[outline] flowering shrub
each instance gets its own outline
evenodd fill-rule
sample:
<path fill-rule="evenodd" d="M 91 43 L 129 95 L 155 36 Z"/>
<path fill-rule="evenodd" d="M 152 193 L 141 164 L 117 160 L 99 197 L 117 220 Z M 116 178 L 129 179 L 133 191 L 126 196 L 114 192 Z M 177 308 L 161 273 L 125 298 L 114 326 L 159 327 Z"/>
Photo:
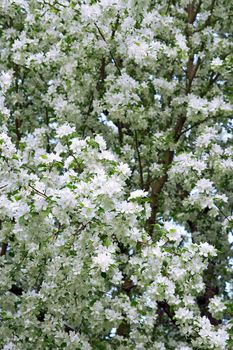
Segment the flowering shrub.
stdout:
<path fill-rule="evenodd" d="M 210 0 L 151 1 L 123 0 L 3 0 L 0 4 L 0 262 L 1 269 L 0 290 L 0 348 L 4 350 L 80 350 L 133 350 L 151 349 L 155 350 L 232 349 L 231 257 L 232 211 L 232 100 L 230 89 L 232 56 L 230 2 Z"/>

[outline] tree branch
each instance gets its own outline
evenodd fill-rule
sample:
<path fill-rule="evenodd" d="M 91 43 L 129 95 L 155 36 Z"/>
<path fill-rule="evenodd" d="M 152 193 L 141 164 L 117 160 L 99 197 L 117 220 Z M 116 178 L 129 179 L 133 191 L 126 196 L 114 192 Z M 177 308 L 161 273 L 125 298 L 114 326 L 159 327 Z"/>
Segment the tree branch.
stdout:
<path fill-rule="evenodd" d="M 159 205 L 159 198 L 163 188 L 168 178 L 168 172 L 169 166 L 172 162 L 174 157 L 174 150 L 169 150 L 165 153 L 164 160 L 160 162 L 165 165 L 165 173 L 154 183 L 152 183 L 151 190 L 151 215 L 147 221 L 146 226 L 150 234 L 154 233 L 153 232 L 153 226 L 154 226 Z M 201 64 L 201 60 L 199 57 L 195 66 L 194 63 L 194 54 L 192 54 L 188 60 L 186 74 L 186 83 L 185 94 L 188 95 L 191 91 L 193 81 Z M 195 20 L 201 5 L 202 1 L 200 1 L 195 9 L 194 3 L 190 3 L 187 7 L 187 21 L 189 25 L 192 25 Z M 186 121 L 187 118 L 186 115 L 180 117 L 177 122 L 174 129 L 173 138 L 175 143 L 177 143 L 182 133 L 182 129 Z M 192 34 L 189 27 L 187 27 L 187 37 L 189 38 Z"/>
<path fill-rule="evenodd" d="M 109 51 L 109 52 L 112 59 L 117 69 L 119 74 L 121 74 L 121 70 L 116 59 L 115 58 L 110 48 Z M 94 24 L 98 31 L 101 37 L 107 45 L 108 47 L 108 43 L 100 28 L 99 27 L 95 21 Z"/>
<path fill-rule="evenodd" d="M 49 198 L 47 195 L 41 192 L 40 191 L 29 184 L 29 187 L 37 194 L 43 197 L 44 198 Z"/>
<path fill-rule="evenodd" d="M 139 147 L 138 139 L 137 135 L 137 131 L 135 131 L 135 143 L 138 160 L 139 166 L 140 181 L 142 190 L 144 187 L 143 171 L 142 165 L 140 152 Z"/>

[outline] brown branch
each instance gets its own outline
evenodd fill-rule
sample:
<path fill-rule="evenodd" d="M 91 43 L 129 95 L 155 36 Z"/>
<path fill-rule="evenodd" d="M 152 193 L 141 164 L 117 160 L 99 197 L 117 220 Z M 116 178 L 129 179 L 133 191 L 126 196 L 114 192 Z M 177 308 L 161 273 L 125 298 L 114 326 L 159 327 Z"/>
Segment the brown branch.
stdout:
<path fill-rule="evenodd" d="M 124 136 L 123 130 L 122 132 L 123 126 L 123 124 L 120 120 L 117 124 L 118 132 L 118 138 L 120 146 L 124 145 L 123 144 Z"/>
<path fill-rule="evenodd" d="M 151 213 L 149 218 L 146 223 L 146 227 L 147 227 L 151 235 L 153 231 L 153 225 L 155 224 L 156 216 L 159 204 L 158 202 L 160 193 L 163 188 L 164 185 L 167 180 L 168 177 L 167 174 L 165 174 L 157 180 L 158 181 L 152 184 L 151 197 Z"/>
<path fill-rule="evenodd" d="M 160 194 L 168 178 L 168 174 L 167 174 L 169 167 L 169 166 L 172 162 L 174 157 L 174 150 L 168 150 L 165 155 L 164 166 L 165 164 L 165 174 L 158 178 L 157 182 L 156 182 L 152 184 L 151 189 L 151 214 L 148 220 L 147 219 L 146 228 L 147 226 L 149 232 L 152 234 L 153 230 L 153 225 L 155 224 L 156 216 L 158 210 L 159 204 L 159 200 Z M 183 126 L 186 120 L 186 117 L 181 117 L 178 121 L 175 127 L 174 132 L 174 141 L 177 142 L 180 138 Z"/>
<path fill-rule="evenodd" d="M 28 186 L 37 194 L 43 197 L 43 198 L 47 198 L 49 197 L 45 194 L 41 192 L 37 189 L 30 185 Z"/>
<path fill-rule="evenodd" d="M 126 320 L 122 320 L 117 329 L 116 334 L 120 336 L 126 337 L 129 335 L 130 329 L 130 324 Z M 131 279 L 127 275 L 123 274 L 124 280 L 121 290 L 125 293 L 130 297 L 132 289 L 134 288 L 134 285 Z M 123 316 L 127 316 L 124 314 L 123 312 Z"/>
<path fill-rule="evenodd" d="M 193 24 L 195 20 L 198 13 L 199 9 L 201 5 L 201 1 L 199 1 L 199 3 L 197 7 L 195 9 L 195 5 L 191 2 L 190 2 L 187 7 L 187 11 L 188 17 L 187 15 L 187 20 L 189 24 Z"/>
<path fill-rule="evenodd" d="M 121 70 L 118 64 L 118 62 L 115 58 L 110 48 L 109 51 L 109 52 L 112 59 L 117 69 L 119 74 L 121 74 Z M 100 28 L 99 27 L 95 21 L 94 24 L 98 31 L 101 37 L 107 45 L 108 47 L 108 43 Z"/>
<path fill-rule="evenodd" d="M 139 147 L 138 139 L 137 135 L 137 131 L 135 131 L 135 143 L 137 155 L 139 165 L 139 169 L 140 179 L 141 187 L 143 190 L 144 186 L 143 171 L 142 165 L 140 152 Z"/>
<path fill-rule="evenodd" d="M 0 257 L 3 256 L 5 256 L 7 251 L 8 243 L 6 242 L 2 242 L 1 245 Z M 0 229 L 2 229 L 2 222 L 0 219 Z"/>
<path fill-rule="evenodd" d="M 210 117 L 206 117 L 205 119 L 198 121 L 192 125 L 188 127 L 181 132 L 181 136 L 182 135 L 196 127 L 206 122 L 207 121 L 214 119 L 221 118 L 231 119 L 233 118 L 231 115 L 230 117 L 226 116 L 220 116 L 222 117 L 217 116 L 214 116 Z"/>
<path fill-rule="evenodd" d="M 111 39 L 114 39 L 116 31 L 118 27 L 120 19 L 120 15 L 118 11 L 116 18 L 116 21 L 113 27 L 112 34 L 111 35 Z"/>
<path fill-rule="evenodd" d="M 120 324 L 117 329 L 116 334 L 123 337 L 127 337 L 129 335 L 130 331 L 130 324 L 124 320 L 120 323 Z"/>
<path fill-rule="evenodd" d="M 175 314 L 174 313 L 171 309 L 169 305 L 166 301 L 157 301 L 157 304 L 160 308 L 164 310 L 164 311 L 167 315 L 173 324 L 177 327 L 177 325 L 174 319 Z"/>
<path fill-rule="evenodd" d="M 196 76 L 198 70 L 202 62 L 201 58 L 199 57 L 198 56 L 197 62 L 194 66 L 193 60 L 194 62 L 194 57 L 190 57 L 188 61 L 187 68 L 187 78 L 186 90 L 186 94 L 188 94 L 191 90 L 192 85 L 193 81 Z"/>
<path fill-rule="evenodd" d="M 21 136 L 21 131 L 20 129 L 22 124 L 22 120 L 21 120 L 17 117 L 15 117 L 15 127 L 16 141 L 16 145 L 18 148 L 22 135 Z M 19 92 L 19 80 L 18 82 L 20 70 L 18 65 L 16 64 L 14 64 L 15 78 L 15 91 L 17 95 Z M 18 101 L 15 105 L 16 108 L 19 107 L 19 103 Z"/>
<path fill-rule="evenodd" d="M 145 188 L 144 186 L 145 191 L 149 191 L 152 180 L 152 177 L 150 173 L 150 169 L 148 169 L 147 174 L 147 178 L 145 184 Z"/>
<path fill-rule="evenodd" d="M 168 170 L 173 160 L 174 156 L 174 150 L 169 150 L 165 153 L 164 160 L 160 162 L 165 165 L 165 172 L 156 182 L 151 184 L 151 215 L 147 221 L 146 226 L 150 234 L 154 233 L 153 232 L 153 227 L 155 223 L 156 219 L 156 215 L 159 207 L 159 198 L 161 193 L 168 178 Z M 192 54 L 188 60 L 186 74 L 186 83 L 185 94 L 188 95 L 191 91 L 193 81 L 201 64 L 201 60 L 202 59 L 198 58 L 197 62 L 194 66 L 194 54 Z M 190 3 L 187 7 L 187 21 L 189 25 L 192 25 L 195 20 L 201 5 L 202 1 L 200 1 L 195 9 L 194 3 Z M 182 130 L 187 118 L 186 116 L 181 116 L 178 120 L 175 126 L 173 134 L 173 139 L 176 144 L 180 138 L 182 134 Z M 191 28 L 187 27 L 187 36 L 188 40 L 191 34 L 189 29 Z"/>
<path fill-rule="evenodd" d="M 214 8 L 215 6 L 216 0 L 212 0 L 212 2 L 209 9 L 207 10 L 211 13 L 210 14 L 206 20 L 204 24 L 194 31 L 195 32 L 199 32 L 203 30 L 205 28 L 210 25 L 211 19 L 213 15 Z M 216 23 L 217 21 L 219 19 L 216 19 Z"/>
<path fill-rule="evenodd" d="M 18 286 L 13 284 L 9 290 L 9 292 L 10 292 L 16 295 L 17 296 L 21 296 L 23 294 L 23 290 L 20 286 L 19 288 Z"/>
<path fill-rule="evenodd" d="M 102 87 L 106 77 L 106 61 L 105 57 L 103 57 L 101 58 L 100 73 L 99 72 L 100 76 L 100 77 L 97 83 L 96 87 L 97 91 L 101 92 Z"/>
<path fill-rule="evenodd" d="M 8 245 L 8 243 L 6 242 L 2 242 L 2 248 L 1 246 L 0 256 L 5 256 L 7 251 Z"/>
<path fill-rule="evenodd" d="M 75 230 L 75 235 L 79 235 L 89 224 L 92 220 L 90 220 L 86 223 L 81 225 L 77 230 L 76 232 Z"/>
<path fill-rule="evenodd" d="M 219 73 L 218 72 L 215 76 L 213 72 L 212 71 L 212 74 L 211 74 L 207 85 L 205 90 L 201 93 L 200 92 L 200 97 L 204 97 L 209 90 L 211 89 L 215 82 L 217 82 L 218 78 L 222 75 Z"/>
<path fill-rule="evenodd" d="M 211 299 L 216 295 L 218 295 L 219 291 L 219 288 L 214 286 L 208 285 L 206 285 L 205 293 L 201 296 L 197 297 L 197 303 L 199 308 L 201 312 L 201 316 L 206 316 L 209 320 L 212 325 L 217 325 L 221 324 L 221 320 L 214 318 L 208 309 L 208 305 L 209 305 Z"/>
<path fill-rule="evenodd" d="M 16 118 L 15 121 L 15 126 L 16 142 L 17 147 L 21 139 L 21 133 L 20 129 L 21 125 L 21 120 L 18 118 Z"/>

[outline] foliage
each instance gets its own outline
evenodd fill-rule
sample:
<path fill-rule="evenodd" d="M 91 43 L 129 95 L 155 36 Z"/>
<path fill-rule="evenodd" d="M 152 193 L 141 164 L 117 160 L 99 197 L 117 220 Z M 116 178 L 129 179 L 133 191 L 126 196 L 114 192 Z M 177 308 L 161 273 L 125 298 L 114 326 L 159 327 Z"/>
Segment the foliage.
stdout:
<path fill-rule="evenodd" d="M 3 0 L 0 4 L 0 124 L 0 263 L 1 269 L 0 292 L 0 347 L 5 350 L 88 349 L 169 349 L 189 350 L 194 349 L 232 349 L 231 259 L 232 207 L 232 95 L 231 88 L 232 44 L 231 3 L 226 0 L 141 0 L 71 0 Z"/>

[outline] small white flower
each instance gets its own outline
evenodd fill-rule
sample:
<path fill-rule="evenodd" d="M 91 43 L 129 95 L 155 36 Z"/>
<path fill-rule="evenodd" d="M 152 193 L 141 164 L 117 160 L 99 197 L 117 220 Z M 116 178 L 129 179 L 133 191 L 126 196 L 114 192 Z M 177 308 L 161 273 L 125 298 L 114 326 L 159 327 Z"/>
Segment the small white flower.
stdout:
<path fill-rule="evenodd" d="M 179 243 L 181 240 L 183 236 L 185 236 L 186 231 L 185 230 L 183 227 L 175 223 L 170 221 L 171 222 L 164 222 L 164 227 L 167 232 L 167 238 L 172 241 L 176 241 L 176 243 Z"/>
<path fill-rule="evenodd" d="M 74 132 L 75 132 L 75 128 L 70 126 L 68 123 L 66 123 L 56 128 L 56 132 L 58 136 L 58 137 L 63 138 L 61 137 L 66 136 Z"/>
<path fill-rule="evenodd" d="M 184 308 L 179 308 L 175 313 L 175 317 L 180 320 L 180 321 L 185 322 L 185 321 L 193 318 L 193 312 L 188 309 Z"/>
<path fill-rule="evenodd" d="M 129 199 L 132 199 L 146 197 L 148 193 L 149 192 L 145 192 L 144 190 L 136 190 L 132 192 L 131 193 Z"/>
<path fill-rule="evenodd" d="M 4 346 L 3 349 L 4 350 L 12 350 L 16 349 L 14 344 L 11 342 L 10 342 Z"/>
<path fill-rule="evenodd" d="M 184 51 L 188 51 L 188 48 L 186 43 L 186 39 L 184 35 L 180 34 L 176 34 L 176 38 L 177 44 L 180 48 L 180 49 Z"/>
<path fill-rule="evenodd" d="M 95 141 L 98 143 L 101 150 L 105 150 L 106 148 L 106 143 L 104 139 L 101 135 L 97 135 L 95 138 Z"/>
<path fill-rule="evenodd" d="M 125 176 L 129 176 L 131 175 L 131 171 L 128 165 L 129 164 L 123 163 L 122 162 L 117 166 L 119 167 L 117 167 L 120 172 Z"/>
<path fill-rule="evenodd" d="M 211 66 L 222 66 L 223 62 L 218 56 L 217 58 L 213 59 L 211 63 Z"/>
<path fill-rule="evenodd" d="M 224 311 L 226 308 L 226 307 L 221 298 L 217 296 L 214 296 L 214 297 L 210 299 L 210 303 L 209 303 L 208 307 L 211 313 L 214 315 L 217 313 Z"/>
<path fill-rule="evenodd" d="M 209 193 L 213 188 L 213 182 L 208 179 L 203 179 L 205 178 L 198 180 L 196 184 L 196 187 L 200 193 L 206 192 Z"/>
<path fill-rule="evenodd" d="M 109 269 L 110 265 L 114 264 L 115 261 L 114 260 L 112 256 L 112 252 L 109 251 L 108 248 L 104 247 L 100 247 L 97 251 L 97 256 L 93 257 L 93 261 L 94 265 L 98 265 L 100 268 L 102 272 L 106 272 Z"/>
<path fill-rule="evenodd" d="M 215 256 L 217 255 L 216 250 L 214 247 L 206 242 L 202 243 L 200 243 L 199 247 L 200 255 L 206 257 L 208 257 L 208 255 Z"/>
<path fill-rule="evenodd" d="M 2 72 L 0 76 L 0 86 L 3 92 L 7 92 L 6 91 L 10 86 L 12 82 L 13 74 L 13 72 L 12 71 L 8 71 L 6 72 Z"/>

